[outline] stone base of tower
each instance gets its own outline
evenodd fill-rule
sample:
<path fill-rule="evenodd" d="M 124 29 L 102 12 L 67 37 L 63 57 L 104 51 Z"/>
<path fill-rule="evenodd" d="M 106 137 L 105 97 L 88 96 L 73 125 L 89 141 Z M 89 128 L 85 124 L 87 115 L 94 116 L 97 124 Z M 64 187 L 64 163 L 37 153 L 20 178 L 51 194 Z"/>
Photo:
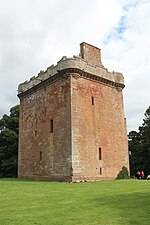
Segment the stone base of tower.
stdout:
<path fill-rule="evenodd" d="M 92 182 L 108 180 L 113 180 L 117 177 L 96 177 L 80 176 L 48 176 L 50 177 L 46 176 L 18 176 L 18 179 L 24 179 L 36 181 L 48 181 L 65 182 L 75 182 L 73 183 L 80 182 Z"/>
<path fill-rule="evenodd" d="M 18 176 L 19 179 L 35 180 L 38 181 L 51 181 L 66 182 L 72 182 L 72 177 L 64 176 L 48 176 L 50 177 L 46 176 Z"/>
<path fill-rule="evenodd" d="M 102 181 L 109 180 L 113 180 L 117 177 L 90 177 L 86 176 L 88 177 L 83 176 L 73 177 L 72 175 L 72 180 L 70 181 L 75 182 L 91 182 Z"/>

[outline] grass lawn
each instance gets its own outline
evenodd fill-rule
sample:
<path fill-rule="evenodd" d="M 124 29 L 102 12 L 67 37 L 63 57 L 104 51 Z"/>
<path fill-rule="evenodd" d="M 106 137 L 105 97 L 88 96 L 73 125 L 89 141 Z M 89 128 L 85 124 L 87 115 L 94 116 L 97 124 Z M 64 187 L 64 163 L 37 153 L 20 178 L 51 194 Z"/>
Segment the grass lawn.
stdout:
<path fill-rule="evenodd" d="M 21 180 L 11 179 L 0 179 L 0 225 L 92 225 L 113 225 L 150 225 L 150 181 L 144 180 L 120 180 L 96 182 L 77 183 L 49 182 L 41 182 Z"/>

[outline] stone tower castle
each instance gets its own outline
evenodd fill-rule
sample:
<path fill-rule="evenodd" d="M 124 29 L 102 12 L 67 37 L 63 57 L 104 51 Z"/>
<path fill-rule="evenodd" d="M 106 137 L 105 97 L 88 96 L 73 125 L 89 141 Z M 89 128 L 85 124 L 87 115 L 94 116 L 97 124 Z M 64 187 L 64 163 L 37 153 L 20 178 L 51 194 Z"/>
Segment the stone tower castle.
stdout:
<path fill-rule="evenodd" d="M 124 87 L 124 80 L 121 73 L 114 72 L 110 72 L 102 65 L 100 49 L 83 42 L 80 46 L 80 55 L 72 58 L 63 57 L 57 64 L 49 67 L 46 71 L 42 71 L 35 77 L 19 85 L 18 97 L 20 98 L 20 124 L 19 147 L 19 167 L 18 176 L 21 178 L 26 178 L 69 181 L 115 179 L 122 166 L 126 166 L 129 170 L 128 149 L 126 123 L 124 116 L 123 97 L 122 90 Z"/>

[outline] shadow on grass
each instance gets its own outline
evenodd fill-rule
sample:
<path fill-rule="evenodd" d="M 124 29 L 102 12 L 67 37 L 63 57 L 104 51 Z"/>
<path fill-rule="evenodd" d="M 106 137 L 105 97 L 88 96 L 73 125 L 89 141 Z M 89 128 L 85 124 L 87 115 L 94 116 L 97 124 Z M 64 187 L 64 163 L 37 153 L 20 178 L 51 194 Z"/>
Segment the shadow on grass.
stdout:
<path fill-rule="evenodd" d="M 92 206 L 98 208 L 103 213 L 109 216 L 109 217 L 120 218 L 120 224 L 131 224 L 131 225 L 135 224 L 140 225 L 140 224 L 144 225 L 148 225 L 150 220 L 150 216 L 149 212 L 150 206 L 150 193 L 146 192 L 147 193 L 136 192 L 134 193 L 127 193 L 117 194 L 114 196 L 107 196 L 93 199 L 91 202 Z M 111 223 L 114 224 L 116 223 Z"/>

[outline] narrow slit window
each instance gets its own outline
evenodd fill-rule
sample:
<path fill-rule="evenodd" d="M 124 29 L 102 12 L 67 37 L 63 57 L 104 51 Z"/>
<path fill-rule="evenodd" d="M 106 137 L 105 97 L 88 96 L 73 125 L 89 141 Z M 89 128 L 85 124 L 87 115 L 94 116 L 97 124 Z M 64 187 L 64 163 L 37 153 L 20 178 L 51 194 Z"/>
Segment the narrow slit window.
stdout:
<path fill-rule="evenodd" d="M 53 120 L 54 119 L 50 120 L 50 132 L 53 133 Z"/>
<path fill-rule="evenodd" d="M 99 160 L 102 160 L 102 151 L 100 147 L 99 150 Z"/>
<path fill-rule="evenodd" d="M 42 151 L 40 151 L 40 162 L 42 159 Z"/>
<path fill-rule="evenodd" d="M 94 105 L 94 97 L 92 95 L 92 105 Z"/>
<path fill-rule="evenodd" d="M 100 166 L 100 175 L 102 175 L 102 168 Z"/>
<path fill-rule="evenodd" d="M 37 130 L 35 130 L 35 138 L 37 135 Z"/>

